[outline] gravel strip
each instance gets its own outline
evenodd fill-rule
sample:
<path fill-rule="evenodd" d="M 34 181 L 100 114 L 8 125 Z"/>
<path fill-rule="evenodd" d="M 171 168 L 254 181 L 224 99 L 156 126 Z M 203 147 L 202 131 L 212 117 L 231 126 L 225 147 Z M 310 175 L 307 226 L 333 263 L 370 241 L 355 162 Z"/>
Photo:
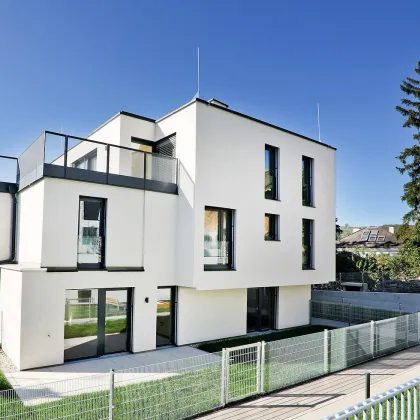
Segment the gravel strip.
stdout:
<path fill-rule="evenodd" d="M 0 350 L 0 370 L 5 373 L 10 373 L 18 371 L 18 370 L 14 364 L 12 362 L 6 355 L 3 351 Z"/>

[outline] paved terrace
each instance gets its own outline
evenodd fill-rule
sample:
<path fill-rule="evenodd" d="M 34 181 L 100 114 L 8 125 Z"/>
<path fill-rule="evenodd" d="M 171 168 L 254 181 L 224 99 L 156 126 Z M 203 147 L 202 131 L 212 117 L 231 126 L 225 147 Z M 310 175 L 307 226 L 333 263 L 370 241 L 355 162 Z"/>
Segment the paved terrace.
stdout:
<path fill-rule="evenodd" d="M 420 376 L 420 345 L 412 348 L 387 356 L 373 360 L 346 370 L 300 385 L 281 391 L 272 393 L 258 399 L 249 401 L 216 411 L 208 415 L 199 418 L 203 420 L 277 420 L 289 419 L 310 420 L 321 419 L 364 399 L 365 372 L 371 372 L 371 396 L 419 376 Z"/>

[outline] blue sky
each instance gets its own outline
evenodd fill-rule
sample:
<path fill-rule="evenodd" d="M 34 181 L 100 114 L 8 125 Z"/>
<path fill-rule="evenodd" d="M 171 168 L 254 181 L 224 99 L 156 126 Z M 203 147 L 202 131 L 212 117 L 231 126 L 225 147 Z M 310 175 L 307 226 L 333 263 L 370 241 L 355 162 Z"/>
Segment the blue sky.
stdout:
<path fill-rule="evenodd" d="M 412 144 L 412 133 L 401 127 L 403 119 L 394 109 L 401 97 L 399 85 L 405 77 L 414 74 L 413 70 L 420 58 L 418 23 L 420 4 L 419 0 L 408 0 L 404 2 L 315 0 L 277 1 L 214 0 L 164 1 L 29 1 L 1 0 L 0 6 L 0 154 L 19 155 L 45 128 L 83 136 L 117 112 L 123 110 L 157 118 L 191 99 L 196 91 L 196 48 L 201 47 L 201 98 L 215 97 L 227 103 L 234 109 L 317 139 L 316 103 L 321 103 L 321 136 L 323 141 L 337 147 L 337 214 L 340 223 L 363 224 L 398 223 L 407 209 L 400 199 L 404 179 L 395 169 L 398 163 L 395 158 L 404 147 Z"/>

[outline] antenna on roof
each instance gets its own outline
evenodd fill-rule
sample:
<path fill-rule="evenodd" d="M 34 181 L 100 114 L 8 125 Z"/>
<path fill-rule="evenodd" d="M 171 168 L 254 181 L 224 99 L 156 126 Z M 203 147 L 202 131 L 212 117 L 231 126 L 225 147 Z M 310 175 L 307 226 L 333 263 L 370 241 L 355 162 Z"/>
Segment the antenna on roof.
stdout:
<path fill-rule="evenodd" d="M 197 89 L 196 98 L 199 98 L 200 96 L 200 50 L 198 46 L 197 49 Z"/>
<path fill-rule="evenodd" d="M 318 141 L 321 142 L 320 124 L 320 106 L 318 102 L 317 107 L 317 111 L 318 127 Z"/>

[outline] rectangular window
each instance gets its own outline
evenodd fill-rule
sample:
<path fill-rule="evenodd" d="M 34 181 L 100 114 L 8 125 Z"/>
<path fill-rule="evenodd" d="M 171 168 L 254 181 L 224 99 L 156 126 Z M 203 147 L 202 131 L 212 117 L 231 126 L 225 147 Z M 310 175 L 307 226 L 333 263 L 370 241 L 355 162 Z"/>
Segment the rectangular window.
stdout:
<path fill-rule="evenodd" d="M 278 241 L 279 239 L 279 216 L 274 214 L 265 214 L 265 232 L 264 236 L 265 240 L 272 241 Z"/>
<path fill-rule="evenodd" d="M 265 198 L 270 199 L 278 199 L 278 148 L 272 147 L 274 146 L 265 145 Z"/>
<path fill-rule="evenodd" d="M 79 222 L 78 245 L 78 258 L 77 260 L 79 268 L 94 269 L 98 269 L 103 268 L 104 264 L 105 236 L 105 200 L 100 198 L 80 197 L 79 204 Z"/>
<path fill-rule="evenodd" d="M 313 246 L 313 220 L 303 219 L 302 222 L 302 269 L 314 269 L 313 258 L 313 253 L 314 255 Z"/>
<path fill-rule="evenodd" d="M 75 168 L 82 169 L 96 171 L 97 163 L 97 149 L 95 149 L 95 150 L 91 152 L 79 159 L 75 161 L 71 166 Z"/>
<path fill-rule="evenodd" d="M 305 206 L 313 206 L 313 198 L 312 179 L 313 163 L 313 159 L 302 155 L 302 204 Z"/>
<path fill-rule="evenodd" d="M 208 270 L 216 269 L 227 270 L 233 268 L 233 211 L 234 210 L 210 207 L 205 207 L 204 228 L 204 268 Z"/>

